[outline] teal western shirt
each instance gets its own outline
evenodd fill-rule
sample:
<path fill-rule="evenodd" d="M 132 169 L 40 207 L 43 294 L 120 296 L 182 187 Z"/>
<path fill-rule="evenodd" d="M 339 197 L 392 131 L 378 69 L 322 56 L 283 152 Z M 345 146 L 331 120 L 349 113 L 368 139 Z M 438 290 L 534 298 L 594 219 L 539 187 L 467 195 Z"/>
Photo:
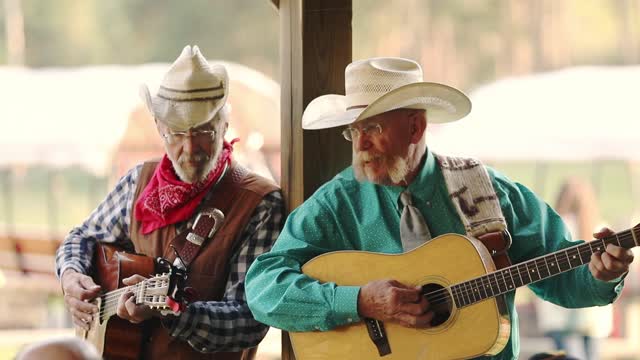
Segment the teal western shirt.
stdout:
<path fill-rule="evenodd" d="M 271 251 L 258 257 L 246 274 L 246 295 L 251 310 L 258 321 L 288 331 L 326 330 L 360 320 L 357 310 L 357 298 L 360 287 L 338 286 L 333 283 L 321 283 L 301 273 L 301 266 L 317 255 L 336 250 L 361 250 L 393 254 L 402 253 L 399 229 L 399 221 L 402 208 L 398 197 L 404 188 L 396 186 L 384 186 L 357 181 L 350 166 L 320 188 L 288 217 L 283 230 Z M 559 215 L 523 185 L 511 182 L 508 178 L 492 169 L 488 169 L 513 241 L 508 254 L 514 264 L 575 245 Z M 440 169 L 432 153 L 428 152 L 420 172 L 408 188 L 413 197 L 413 203 L 423 214 L 433 237 L 449 233 L 465 234 L 464 228 L 451 201 Z M 544 299 L 568 308 L 610 304 L 622 291 L 622 282 L 613 283 L 600 281 L 592 277 L 586 265 L 572 271 L 529 285 L 533 292 Z M 512 323 L 509 344 L 493 359 L 516 359 L 519 351 L 518 322 L 514 304 L 515 291 L 505 295 Z"/>

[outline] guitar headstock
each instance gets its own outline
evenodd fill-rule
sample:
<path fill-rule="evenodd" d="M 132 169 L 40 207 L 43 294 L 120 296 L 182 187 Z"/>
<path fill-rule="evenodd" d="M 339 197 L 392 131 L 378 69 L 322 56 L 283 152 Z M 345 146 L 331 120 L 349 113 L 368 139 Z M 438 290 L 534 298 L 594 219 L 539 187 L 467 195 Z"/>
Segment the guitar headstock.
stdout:
<path fill-rule="evenodd" d="M 170 285 L 170 274 L 162 274 L 156 275 L 142 282 L 142 286 L 136 291 L 136 303 L 139 304 L 148 306 L 155 309 L 162 309 L 168 307 L 167 302 L 167 296 L 169 295 Z"/>
<path fill-rule="evenodd" d="M 153 309 L 157 309 L 164 315 L 170 314 L 177 315 L 181 313 L 185 306 L 185 302 L 189 300 L 184 288 L 186 284 L 187 275 L 185 270 L 170 265 L 166 260 L 163 259 L 158 262 L 168 271 L 154 276 L 140 283 L 143 285 L 136 291 L 136 303 L 146 305 Z"/>

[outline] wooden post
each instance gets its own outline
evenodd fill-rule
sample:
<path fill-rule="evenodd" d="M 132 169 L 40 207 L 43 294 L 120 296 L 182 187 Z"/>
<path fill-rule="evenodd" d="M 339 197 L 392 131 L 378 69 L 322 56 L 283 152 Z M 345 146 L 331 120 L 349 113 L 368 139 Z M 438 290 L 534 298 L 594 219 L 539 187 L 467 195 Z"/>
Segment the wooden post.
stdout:
<path fill-rule="evenodd" d="M 325 94 L 344 94 L 344 69 L 352 59 L 352 35 L 351 31 L 352 7 L 352 0 L 278 0 L 280 19 L 281 98 L 281 129 L 282 173 L 281 184 L 289 212 L 297 207 L 321 185 L 330 179 L 341 170 L 351 163 L 351 145 L 340 136 L 340 128 L 310 131 L 303 131 L 301 127 L 301 118 L 304 107 L 316 97 Z M 295 358 L 287 334 L 283 332 L 282 360 L 291 360 Z"/>

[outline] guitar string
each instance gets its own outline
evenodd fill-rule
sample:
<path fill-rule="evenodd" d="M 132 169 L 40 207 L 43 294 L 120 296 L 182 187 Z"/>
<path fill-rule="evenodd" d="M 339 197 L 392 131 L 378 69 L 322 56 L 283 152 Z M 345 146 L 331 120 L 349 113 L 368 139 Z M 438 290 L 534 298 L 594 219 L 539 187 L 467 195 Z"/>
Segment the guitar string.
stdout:
<path fill-rule="evenodd" d="M 148 279 L 133 285 L 118 289 L 112 291 L 103 295 L 103 301 L 101 305 L 100 314 L 101 318 L 104 318 L 105 315 L 110 315 L 116 313 L 115 309 L 122 294 L 126 292 L 133 292 L 137 299 L 138 295 L 137 293 L 140 289 L 140 286 L 149 282 L 149 280 L 155 280 L 153 279 Z M 159 295 L 145 295 L 145 298 L 152 298 Z"/>
<path fill-rule="evenodd" d="M 103 300 L 101 304 L 100 314 L 101 316 L 113 313 L 115 313 L 115 306 L 118 300 L 122 294 L 130 291 L 136 293 L 139 289 L 140 283 L 122 288 L 117 289 L 107 293 L 102 296 Z"/>
<path fill-rule="evenodd" d="M 500 295 L 507 292 L 511 291 L 506 280 L 501 281 L 496 278 L 500 273 L 508 273 L 512 280 L 512 284 L 515 285 L 514 275 L 513 270 L 517 270 L 521 281 L 521 286 L 524 285 L 522 273 L 529 273 L 529 268 L 525 265 L 535 266 L 537 270 L 541 266 L 546 266 L 550 275 L 549 267 L 571 264 L 569 260 L 565 260 L 564 256 L 561 261 L 556 258 L 557 265 L 549 264 L 544 257 L 535 260 L 515 265 L 509 268 L 487 274 L 475 279 L 473 279 L 460 283 L 448 288 L 438 290 L 425 294 L 425 296 L 440 296 L 431 299 L 432 303 L 437 304 L 450 302 L 450 297 L 449 288 L 454 296 L 458 295 L 464 301 L 465 294 L 472 303 Z M 591 255 L 591 244 L 595 242 L 581 244 L 574 248 L 566 249 L 566 255 L 570 255 L 570 251 L 576 251 L 580 256 L 580 262 L 583 254 Z M 539 277 L 535 280 L 529 275 L 530 283 L 548 278 L 546 277 Z M 491 296 L 486 289 L 482 291 L 478 290 L 483 288 L 483 286 L 487 288 L 491 285 Z M 504 284 L 508 290 L 503 292 L 498 284 Z M 558 274 L 567 271 L 579 266 L 575 266 L 554 274 Z M 453 290 L 453 286 L 463 287 L 458 289 L 459 291 Z M 481 286 L 471 284 L 474 282 L 479 282 Z M 498 288 L 497 295 L 494 289 L 494 285 Z M 484 280 L 485 278 L 489 280 L 485 284 Z M 585 262 L 578 265 L 581 266 L 588 262 Z M 524 270 L 520 267 L 525 264 Z M 483 297 L 483 296 L 482 292 L 488 295 Z M 489 277 L 494 276 L 494 281 Z M 479 295 L 481 300 L 476 300 Z M 506 276 L 502 274 L 504 280 Z M 468 285 L 469 289 L 465 289 Z M 588 246 L 582 246 L 589 244 Z M 587 250 L 586 252 L 581 250 Z"/>
<path fill-rule="evenodd" d="M 169 281 L 169 279 L 165 277 L 167 274 L 157 275 L 151 278 L 146 279 L 136 284 L 114 290 L 102 295 L 109 298 L 119 297 L 121 295 L 115 293 L 121 293 L 127 290 L 132 287 L 138 287 L 143 284 L 149 284 L 154 283 L 162 285 L 154 287 L 155 288 L 165 286 L 164 283 Z M 151 288 L 150 285 L 146 287 Z"/>
<path fill-rule="evenodd" d="M 470 303 L 466 305 L 503 294 L 513 290 L 502 291 L 499 286 L 499 284 L 507 284 L 506 279 L 502 282 L 496 278 L 494 282 L 488 277 L 492 275 L 495 276 L 505 272 L 510 273 L 510 277 L 512 278 L 512 284 L 516 285 L 511 271 L 517 269 L 523 286 L 524 284 L 522 275 L 523 271 L 528 274 L 530 273 L 526 265 L 524 269 L 519 268 L 523 265 L 531 263 L 536 266 L 536 269 L 543 265 L 547 266 L 547 270 L 549 270 L 549 263 L 546 262 L 545 257 L 515 265 L 508 270 L 509 268 L 487 274 L 475 279 L 472 279 L 449 287 L 425 294 L 425 296 L 432 295 L 445 295 L 431 299 L 431 302 L 435 304 L 445 303 L 449 303 L 451 297 L 448 289 L 452 289 L 451 293 L 455 296 L 458 295 L 465 303 L 464 294 L 470 301 Z M 592 245 L 598 242 L 598 240 L 582 244 L 564 250 L 568 256 L 570 251 L 578 251 L 575 253 L 580 255 L 580 262 L 585 249 L 587 255 L 593 254 Z M 483 280 L 481 279 L 488 278 L 487 283 L 480 281 L 481 285 L 488 287 L 490 284 L 492 294 L 483 298 L 482 292 L 479 290 L 482 286 L 478 287 L 471 284 L 474 281 Z M 556 258 L 557 266 L 570 264 L 569 260 L 565 261 L 564 256 L 561 262 Z M 548 277 L 541 278 L 538 274 L 538 279 L 534 280 L 529 274 L 530 284 Z M 627 240 L 631 240 L 631 238 L 624 234 L 617 239 Z M 609 237 L 599 240 L 601 242 L 613 241 L 613 237 Z M 453 286 L 462 286 L 463 288 L 458 291 L 452 290 Z M 554 274 L 571 270 L 576 267 L 572 267 Z M 498 293 L 492 290 L 495 284 L 498 289 Z M 588 261 L 578 265 L 581 266 L 589 262 Z M 480 296 L 480 300 L 477 300 L 476 294 Z M 483 292 L 488 295 L 486 288 Z M 465 289 L 467 285 L 471 289 Z M 547 272 L 551 275 L 551 270 Z M 504 279 L 506 277 L 502 274 Z"/>
<path fill-rule="evenodd" d="M 106 306 L 106 304 L 117 303 L 117 302 L 123 293 L 130 292 L 134 293 L 137 297 L 137 293 L 140 289 L 140 283 L 137 284 L 133 285 L 123 288 L 118 289 L 103 295 L 104 302 L 103 302 Z"/>
<path fill-rule="evenodd" d="M 113 310 L 113 309 L 117 304 L 122 294 L 128 292 L 133 292 L 137 299 L 138 293 L 142 284 L 145 284 L 149 282 L 149 280 L 144 281 L 124 288 L 118 289 L 108 293 L 103 296 L 104 300 L 103 304 L 105 309 Z M 152 297 L 155 295 L 147 295 L 145 297 Z"/>
<path fill-rule="evenodd" d="M 515 281 L 513 278 L 514 270 L 517 270 L 517 274 L 520 278 L 521 286 L 526 282 L 522 281 L 524 273 L 529 274 L 528 276 L 531 283 L 548 278 L 546 276 L 541 278 L 538 271 L 538 279 L 534 280 L 529 273 L 529 269 L 526 265 L 533 266 L 537 269 L 541 266 L 546 266 L 549 275 L 553 272 L 549 270 L 549 266 L 557 266 L 561 271 L 553 275 L 574 269 L 589 262 L 582 262 L 583 255 L 590 255 L 594 252 L 593 247 L 598 243 L 603 243 L 596 246 L 618 243 L 620 246 L 620 240 L 625 241 L 634 239 L 630 233 L 622 232 L 612 236 L 580 244 L 560 251 L 552 254 L 556 257 L 555 263 L 558 265 L 549 264 L 546 259 L 550 254 L 537 259 L 514 265 L 511 267 L 490 273 L 477 278 L 473 279 L 425 294 L 424 297 L 433 296 L 437 296 L 429 301 L 433 304 L 451 303 L 451 295 L 458 296 L 465 302 L 464 296 L 466 296 L 472 303 L 500 295 L 516 289 L 509 289 L 504 272 L 509 273 L 509 277 L 512 279 L 511 283 L 515 286 Z M 559 266 L 571 265 L 571 260 L 566 257 L 575 255 L 579 255 L 580 265 L 563 270 Z M 488 295 L 486 288 L 490 286 L 491 295 L 483 297 L 482 293 L 479 289 L 483 288 L 485 286 L 483 292 Z M 503 292 L 498 284 L 504 284 L 508 290 Z M 496 278 L 501 272 L 505 280 L 501 281 Z M 481 287 L 472 285 L 473 281 L 480 282 Z M 562 252 L 567 253 L 562 255 L 566 255 L 558 259 L 557 255 Z M 452 286 L 464 287 L 455 291 Z M 494 285 L 498 288 L 498 294 L 494 290 Z M 480 296 L 480 300 L 476 300 L 477 298 L 476 294 Z M 484 280 L 485 278 L 489 280 L 485 284 Z M 469 289 L 464 288 L 469 285 Z M 493 281 L 490 276 L 495 278 Z M 523 269 L 520 268 L 524 265 Z"/>

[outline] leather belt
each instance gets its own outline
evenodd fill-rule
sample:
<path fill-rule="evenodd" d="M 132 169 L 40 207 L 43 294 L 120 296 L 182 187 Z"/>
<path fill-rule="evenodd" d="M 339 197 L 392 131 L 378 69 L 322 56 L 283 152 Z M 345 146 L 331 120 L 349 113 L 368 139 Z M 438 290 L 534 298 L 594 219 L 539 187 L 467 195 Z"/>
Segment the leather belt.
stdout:
<path fill-rule="evenodd" d="M 221 226 L 224 220 L 224 214 L 218 209 L 213 208 L 204 210 L 198 214 L 192 227 L 186 235 L 186 239 L 181 249 L 177 250 L 178 255 L 174 262 L 174 266 L 182 267 L 186 269 L 195 258 L 204 242 L 208 239 L 212 237 Z"/>

